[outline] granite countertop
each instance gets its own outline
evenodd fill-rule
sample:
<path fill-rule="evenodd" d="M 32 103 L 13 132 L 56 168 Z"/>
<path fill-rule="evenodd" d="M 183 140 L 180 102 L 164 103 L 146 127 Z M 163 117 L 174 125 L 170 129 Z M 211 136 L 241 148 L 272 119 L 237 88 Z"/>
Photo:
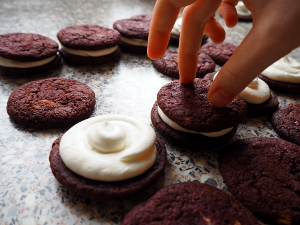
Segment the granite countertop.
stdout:
<path fill-rule="evenodd" d="M 52 77 L 62 77 L 76 79 L 90 86 L 95 92 L 97 101 L 93 116 L 104 114 L 121 114 L 135 117 L 151 124 L 150 111 L 156 99 L 156 94 L 162 85 L 174 80 L 161 74 L 154 69 L 151 61 L 147 56 L 130 53 L 122 53 L 120 60 L 98 66 L 77 66 L 64 64 L 62 68 L 44 73 L 22 78 L 14 78 L 0 74 L 0 135 L 0 224 L 118 224 L 124 214 L 136 204 L 146 199 L 153 193 L 162 187 L 172 183 L 195 180 L 215 186 L 221 189 L 227 190 L 218 171 L 218 167 L 215 153 L 201 152 L 192 152 L 166 143 L 168 154 L 168 165 L 164 176 L 144 193 L 131 199 L 119 201 L 110 201 L 94 202 L 72 194 L 56 181 L 51 172 L 48 158 L 52 143 L 61 134 L 67 129 L 51 129 L 46 130 L 28 129 L 15 124 L 10 119 L 6 112 L 6 105 L 9 95 L 19 86 L 29 81 Z M 0 34 L 17 32 L 36 33 L 47 36 L 58 42 L 56 35 L 59 30 L 67 26 L 79 24 L 97 24 L 111 28 L 114 21 L 140 14 L 151 13 L 155 2 L 154 0 L 45 0 L 41 1 L 35 0 L 18 1 L 14 0 L 1 0 L 0 7 Z M 277 137 L 269 121 L 262 117 L 253 117 L 245 119 L 238 129 L 235 139 L 257 136 Z M 235 28 L 230 29 L 226 28 L 227 34 L 226 41 L 238 45 L 251 28 L 252 23 L 239 22 Z M 297 96 L 279 94 L 280 106 L 299 100 Z M 289 54 L 300 61 L 300 48 Z M 216 18 L 224 25 L 221 17 L 217 14 Z"/>

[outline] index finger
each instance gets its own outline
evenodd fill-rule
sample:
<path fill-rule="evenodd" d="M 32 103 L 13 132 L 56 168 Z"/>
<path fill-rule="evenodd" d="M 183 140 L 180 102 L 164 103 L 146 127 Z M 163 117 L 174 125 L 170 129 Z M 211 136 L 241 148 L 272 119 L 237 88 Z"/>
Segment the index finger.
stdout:
<path fill-rule="evenodd" d="M 191 4 L 197 0 L 157 0 L 154 9 L 152 16 L 149 33 L 148 42 L 148 54 L 149 58 L 153 59 L 157 59 L 163 56 L 168 45 L 171 31 L 177 18 L 181 8 L 187 5 Z"/>

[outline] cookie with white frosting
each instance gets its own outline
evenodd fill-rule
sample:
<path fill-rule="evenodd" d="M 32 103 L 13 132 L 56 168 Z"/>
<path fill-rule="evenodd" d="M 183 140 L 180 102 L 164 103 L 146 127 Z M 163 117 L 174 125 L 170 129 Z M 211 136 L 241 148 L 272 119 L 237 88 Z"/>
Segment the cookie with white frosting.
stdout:
<path fill-rule="evenodd" d="M 163 86 L 159 91 L 157 95 L 157 100 L 154 105 L 151 112 L 151 120 L 156 130 L 165 138 L 176 145 L 196 151 L 207 149 L 208 150 L 219 147 L 229 142 L 234 135 L 238 125 L 245 116 L 247 111 L 247 106 L 245 101 L 238 95 L 230 104 L 223 108 L 219 108 L 212 106 L 207 97 L 207 94 L 212 81 L 198 78 L 196 78 L 192 84 L 183 84 L 178 81 L 171 82 Z"/>
<path fill-rule="evenodd" d="M 121 51 L 118 45 L 120 40 L 120 34 L 116 30 L 97 25 L 88 25 L 84 25 L 70 26 L 62 29 L 57 33 L 57 37 L 61 45 L 59 53 L 67 62 L 78 64 L 93 65 L 97 65 L 101 64 L 118 59 L 120 55 Z"/>
<path fill-rule="evenodd" d="M 178 57 L 178 52 L 175 50 L 166 50 L 164 56 L 159 59 L 155 60 L 151 60 L 154 67 L 155 68 L 160 72 L 163 74 L 173 78 L 179 78 Z M 216 64 L 215 63 L 207 54 L 203 53 L 199 53 L 198 56 L 197 68 L 196 73 L 196 77 L 201 78 L 208 73 L 215 71 Z"/>
<path fill-rule="evenodd" d="M 280 92 L 296 94 L 299 94 L 300 86 L 300 62 L 289 56 L 285 56 L 274 63 L 262 72 L 259 76 L 259 77 L 267 83 L 271 89 Z"/>
<path fill-rule="evenodd" d="M 50 153 L 49 159 L 52 172 L 56 179 L 71 192 L 88 198 L 97 200 L 110 199 L 121 199 L 131 197 L 149 188 L 164 172 L 167 162 L 166 150 L 164 144 L 161 139 L 157 137 L 151 126 L 132 117 L 120 115 L 101 115 L 83 121 L 70 128 L 66 133 L 55 140 Z"/>
<path fill-rule="evenodd" d="M 236 141 L 230 144 L 223 149 L 219 160 L 219 170 L 229 190 L 233 196 L 252 211 L 258 217 L 268 224 L 278 224 L 293 225 L 300 224 L 300 156 L 300 148 L 299 146 L 279 138 L 259 137 L 255 137 Z"/>
<path fill-rule="evenodd" d="M 11 119 L 16 123 L 26 127 L 45 129 L 66 127 L 71 126 L 80 121 L 88 118 L 94 110 L 95 101 L 95 93 L 88 85 L 76 80 L 64 78 L 50 78 L 29 82 L 22 85 L 12 92 L 7 103 L 7 112 Z"/>
<path fill-rule="evenodd" d="M 290 103 L 290 104 L 283 106 L 280 108 L 272 115 L 271 122 L 273 128 L 280 137 L 293 143 L 300 145 L 300 114 L 300 103 Z"/>
<path fill-rule="evenodd" d="M 269 116 L 273 114 L 278 108 L 279 103 L 276 95 L 268 86 L 264 81 L 257 77 L 239 94 L 245 101 L 247 104 L 247 115 L 250 116 Z M 212 81 L 214 80 L 217 75 L 217 73 L 213 72 L 215 73 L 210 73 L 206 75 L 205 75 L 204 79 L 208 79 Z"/>
<path fill-rule="evenodd" d="M 166 224 L 187 225 L 193 225 L 197 224 L 202 225 L 206 224 L 225 225 L 231 224 L 234 225 L 262 225 L 247 208 L 230 195 L 223 191 L 210 185 L 196 182 L 181 182 L 183 183 L 172 184 L 161 189 L 146 201 L 139 204 L 134 207 L 126 214 L 121 223 L 121 225 L 138 225 L 151 224 L 162 225 Z"/>
<path fill-rule="evenodd" d="M 11 33 L 7 34 L 0 35 L 0 72 L 4 74 L 13 75 L 27 75 L 44 72 L 52 69 L 56 68 L 61 65 L 61 58 L 58 54 L 58 44 L 50 38 L 38 34 L 28 33 Z"/>
<path fill-rule="evenodd" d="M 201 46 L 200 51 L 201 52 L 203 52 L 210 56 L 218 65 L 222 66 L 225 64 L 235 51 L 237 47 L 236 45 L 226 42 L 224 42 L 220 44 L 216 44 L 212 42 L 210 42 Z"/>
<path fill-rule="evenodd" d="M 113 28 L 118 31 L 121 35 L 121 38 L 120 45 L 122 49 L 128 51 L 136 53 L 146 53 L 147 51 L 148 40 L 150 24 L 152 15 L 148 14 L 141 14 L 143 15 L 139 15 L 131 17 L 132 18 L 118 20 L 113 23 Z"/>
<path fill-rule="evenodd" d="M 182 17 L 181 17 L 177 19 L 172 29 L 170 36 L 170 43 L 173 44 L 178 45 L 179 43 L 180 36 L 182 24 Z M 208 37 L 207 35 L 203 34 L 202 39 L 202 43 L 201 43 L 202 45 L 207 41 Z"/>
<path fill-rule="evenodd" d="M 239 1 L 235 7 L 237 11 L 238 16 L 238 20 L 240 21 L 251 22 L 252 20 L 252 14 L 245 5 L 242 1 Z"/>

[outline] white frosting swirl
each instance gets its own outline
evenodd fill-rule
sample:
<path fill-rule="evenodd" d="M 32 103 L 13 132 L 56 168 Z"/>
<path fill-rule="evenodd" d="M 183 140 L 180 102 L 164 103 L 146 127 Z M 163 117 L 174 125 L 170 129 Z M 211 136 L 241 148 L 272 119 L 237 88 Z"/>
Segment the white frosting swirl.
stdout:
<path fill-rule="evenodd" d="M 285 56 L 274 63 L 262 72 L 261 74 L 273 80 L 289 83 L 300 83 L 300 63 L 298 62 L 294 59 L 288 56 Z"/>
<path fill-rule="evenodd" d="M 251 13 L 246 7 L 242 1 L 239 1 L 237 5 L 235 6 L 237 11 L 237 14 L 243 16 L 250 16 L 251 14 Z"/>
<path fill-rule="evenodd" d="M 90 51 L 84 50 L 80 50 L 68 48 L 64 46 L 62 46 L 62 50 L 63 50 L 68 53 L 73 55 L 77 55 L 87 57 L 97 57 L 107 55 L 112 53 L 116 51 L 118 47 L 119 46 L 115 46 L 110 48 L 99 50 L 88 50 Z"/>
<path fill-rule="evenodd" d="M 54 60 L 56 56 L 55 54 L 54 56 L 41 60 L 37 61 L 27 62 L 21 62 L 8 59 L 1 57 L 0 58 L 0 66 L 6 67 L 23 68 L 29 68 L 41 66 L 46 64 Z"/>
<path fill-rule="evenodd" d="M 132 38 L 128 38 L 123 36 L 121 36 L 121 41 L 124 43 L 137 46 L 143 46 L 147 47 L 148 45 L 148 41 L 143 39 Z"/>
<path fill-rule="evenodd" d="M 178 36 L 180 35 L 182 23 L 182 19 L 181 17 L 177 19 L 175 23 L 171 32 L 171 34 Z"/>
<path fill-rule="evenodd" d="M 256 77 L 239 95 L 247 102 L 253 104 L 260 104 L 266 101 L 270 98 L 270 89 L 268 85 L 262 80 L 261 79 Z M 218 73 L 218 72 L 214 75 L 213 79 L 215 79 Z"/>
<path fill-rule="evenodd" d="M 158 113 L 161 119 L 169 126 L 176 130 L 189 133 L 200 134 L 209 137 L 217 137 L 222 136 L 230 132 L 233 128 L 234 127 L 227 128 L 219 131 L 213 132 L 198 132 L 186 129 L 182 127 L 178 124 L 166 116 L 159 106 L 158 107 Z"/>
<path fill-rule="evenodd" d="M 118 181 L 134 177 L 141 174 L 150 168 L 154 164 L 156 157 L 156 150 L 155 143 L 156 135 L 153 129 L 148 125 L 134 118 L 120 115 L 101 115 L 83 121 L 75 125 L 64 134 L 61 140 L 59 149 L 60 155 L 65 165 L 74 172 L 84 177 L 95 180 L 108 181 Z"/>

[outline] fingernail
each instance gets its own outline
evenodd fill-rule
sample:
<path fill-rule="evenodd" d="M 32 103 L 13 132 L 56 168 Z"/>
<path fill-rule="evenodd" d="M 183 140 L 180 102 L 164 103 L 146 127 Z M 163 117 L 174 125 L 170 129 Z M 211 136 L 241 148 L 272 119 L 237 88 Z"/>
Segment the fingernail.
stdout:
<path fill-rule="evenodd" d="M 209 100 L 213 106 L 218 107 L 224 107 L 234 99 L 235 95 L 223 89 L 219 88 L 212 93 L 208 96 Z"/>

